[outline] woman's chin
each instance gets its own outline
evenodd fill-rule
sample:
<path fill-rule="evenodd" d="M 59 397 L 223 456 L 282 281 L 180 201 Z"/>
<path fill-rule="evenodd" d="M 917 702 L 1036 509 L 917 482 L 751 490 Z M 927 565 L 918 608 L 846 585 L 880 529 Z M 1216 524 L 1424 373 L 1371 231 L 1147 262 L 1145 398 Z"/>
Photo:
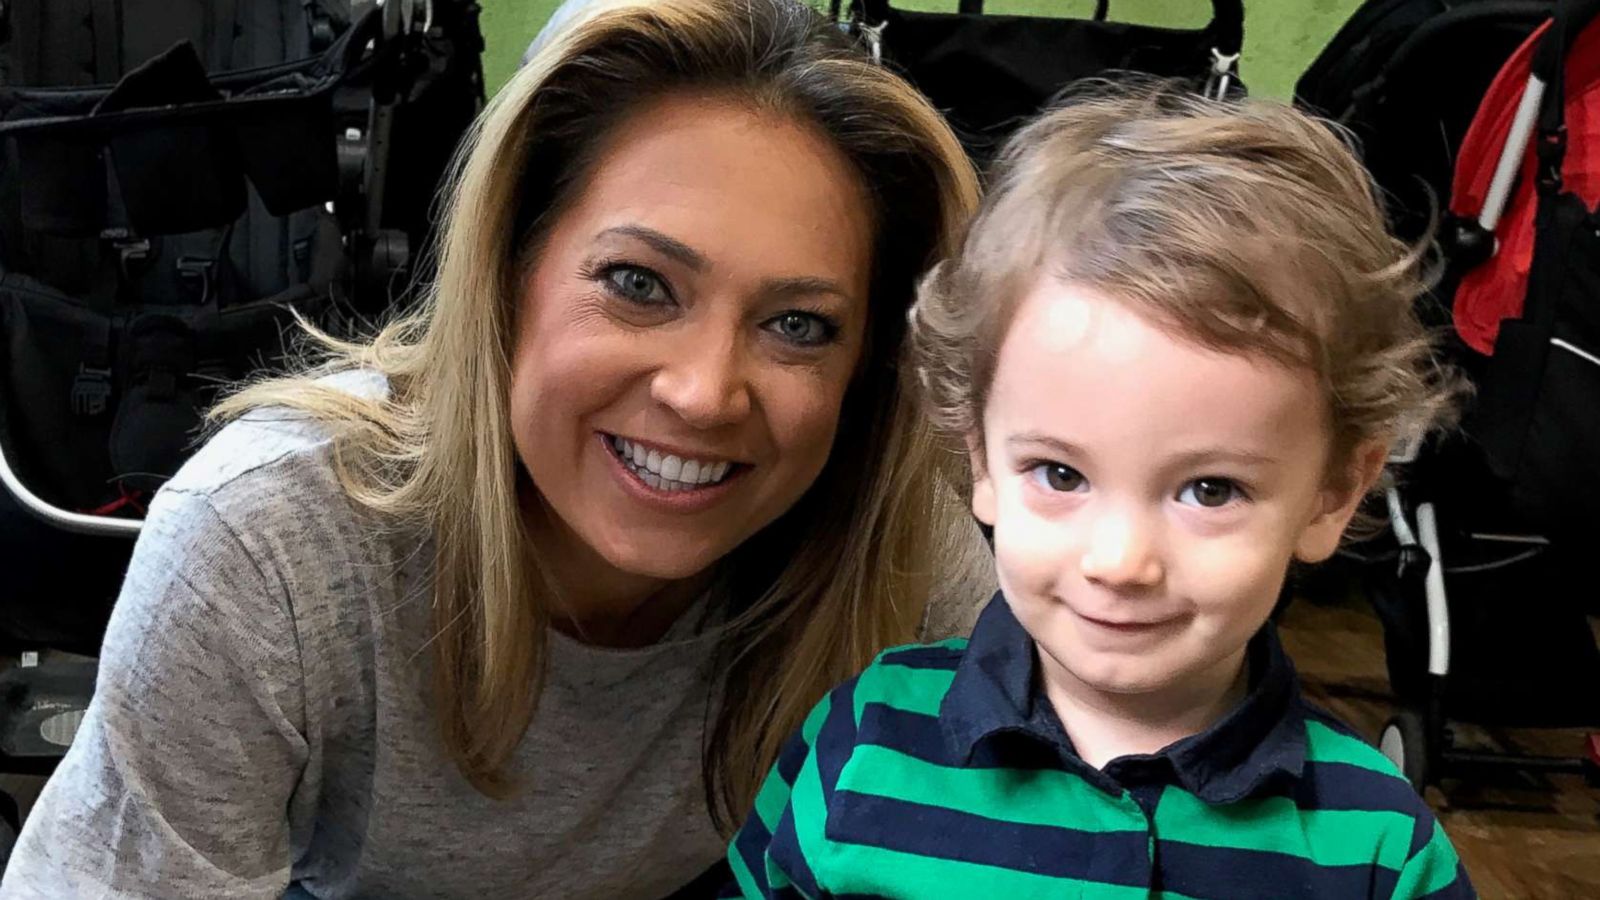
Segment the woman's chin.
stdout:
<path fill-rule="evenodd" d="M 653 546 L 632 546 L 608 548 L 602 555 L 611 566 L 620 573 L 634 577 L 664 581 L 678 581 L 692 578 L 710 569 L 726 552 L 726 548 L 687 543 L 675 545 L 666 543 L 658 543 Z"/>

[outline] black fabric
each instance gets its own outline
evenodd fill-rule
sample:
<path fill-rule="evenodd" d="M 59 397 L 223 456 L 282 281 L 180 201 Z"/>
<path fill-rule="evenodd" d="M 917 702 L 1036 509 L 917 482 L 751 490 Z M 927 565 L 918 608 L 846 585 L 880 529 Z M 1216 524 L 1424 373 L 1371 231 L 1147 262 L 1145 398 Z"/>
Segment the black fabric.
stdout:
<path fill-rule="evenodd" d="M 109 135 L 107 145 L 130 226 L 140 234 L 173 234 L 216 227 L 237 218 L 245 210 L 246 196 L 244 178 L 230 130 L 215 121 L 173 122 L 156 120 L 140 122 Z M 94 107 L 93 115 L 143 108 L 222 101 L 222 95 L 212 86 L 193 46 L 185 41 L 129 73 Z"/>
<path fill-rule="evenodd" d="M 377 19 L 370 17 L 321 57 L 255 73 L 209 78 L 192 46 L 183 42 L 141 65 L 109 89 L 69 91 L 0 88 L 0 132 L 16 143 L 24 229 L 64 236 L 97 236 L 109 228 L 125 227 L 145 237 L 220 228 L 244 214 L 247 204 L 246 171 L 270 213 L 278 216 L 335 198 L 338 182 L 333 106 L 335 90 L 359 63 L 363 40 L 371 38 Z"/>
<path fill-rule="evenodd" d="M 46 502 L 68 511 L 139 518 L 152 492 L 183 463 L 200 434 L 201 413 L 221 387 L 279 362 L 294 327 L 291 309 L 334 334 L 348 334 L 393 302 L 387 285 L 408 280 L 371 264 L 370 246 L 397 235 L 415 251 L 431 240 L 430 203 L 458 139 L 483 103 L 476 4 L 435 0 L 433 31 L 383 39 L 377 9 L 352 24 L 336 1 L 162 6 L 167 0 L 58 0 L 94 34 L 81 45 L 61 40 L 69 59 L 28 59 L 30 42 L 0 36 L 0 77 L 25 62 L 32 73 L 92 70 L 39 88 L 0 78 L 0 445 L 23 483 Z M 0 497 L 0 546 L 24 552 L 29 563 L 11 570 L 0 596 L 0 646 L 49 644 L 93 651 L 132 544 L 124 538 L 80 538 L 34 520 L 9 495 Z M 381 226 L 393 232 L 368 235 L 359 157 L 341 169 L 340 145 L 347 127 L 366 131 L 372 100 L 381 91 L 397 100 Z M 119 67 L 100 79 L 94 49 L 108 20 L 120 29 Z M 21 0 L 11 11 L 38 21 L 37 0 Z M 314 17 L 323 37 L 292 25 Z M 313 38 L 326 47 L 318 56 L 304 55 Z M 91 18 L 89 2 L 116 15 Z M 219 72 L 228 61 L 255 68 Z"/>
<path fill-rule="evenodd" d="M 1565 157 L 1571 153 L 1600 154 L 1600 147 L 1569 146 L 1562 118 L 1564 92 L 1555 78 L 1544 97 L 1535 142 L 1539 162 L 1534 252 L 1522 316 L 1503 322 L 1466 430 L 1482 444 L 1495 471 L 1510 484 L 1513 504 L 1524 517 L 1561 536 L 1584 540 L 1600 533 L 1594 524 L 1600 516 L 1600 374 L 1600 209 L 1590 209 L 1581 198 L 1562 189 L 1560 174 Z M 1566 0 L 1536 55 L 1536 67 L 1552 74 L 1561 72 L 1565 49 L 1583 27 L 1599 27 L 1600 1 Z"/>
<path fill-rule="evenodd" d="M 900 70 L 943 110 L 976 161 L 986 163 L 1010 132 L 1074 80 L 1121 71 L 1193 80 L 1198 88 L 1212 72 L 1214 49 L 1225 55 L 1237 54 L 1243 38 L 1243 9 L 1239 0 L 1214 0 L 1212 22 L 1200 30 L 1162 28 L 1107 21 L 1006 15 L 913 12 L 894 8 L 885 0 L 871 0 L 851 4 L 859 31 L 881 36 L 884 61 Z"/>
<path fill-rule="evenodd" d="M 1385 194 L 1396 234 L 1409 241 L 1421 238 L 1450 193 L 1455 155 L 1480 101 L 1504 61 L 1552 11 L 1552 0 L 1367 0 L 1342 26 L 1295 84 L 1295 101 L 1309 110 L 1336 119 L 1352 130 L 1365 163 Z"/>
<path fill-rule="evenodd" d="M 1498 473 L 1511 484 L 1514 501 L 1530 519 L 1548 523 L 1561 531 L 1593 536 L 1600 511 L 1600 301 L 1600 217 L 1572 194 L 1541 197 L 1534 257 L 1523 316 L 1502 323 L 1477 406 L 1467 423 L 1468 431 L 1482 443 Z"/>
<path fill-rule="evenodd" d="M 1450 669 L 1443 685 L 1444 713 L 1451 719 L 1508 727 L 1593 727 L 1600 724 L 1600 694 L 1574 687 L 1600 683 L 1600 654 L 1585 615 L 1593 592 L 1585 590 L 1588 548 L 1563 545 L 1542 546 L 1476 538 L 1469 519 L 1448 506 L 1439 509 L 1445 589 L 1450 611 Z M 1428 558 L 1399 578 L 1393 553 L 1382 553 L 1359 568 L 1360 585 L 1383 624 L 1387 668 L 1393 693 L 1405 704 L 1419 709 L 1429 701 L 1432 685 L 1428 675 L 1429 624 L 1423 580 Z M 1483 480 L 1458 484 L 1454 490 L 1467 495 L 1491 484 L 1486 473 Z"/>
<path fill-rule="evenodd" d="M 107 200 L 102 148 L 98 142 L 76 135 L 58 135 L 38 134 L 15 140 L 15 163 L 20 189 L 20 220 L 23 226 L 39 232 L 64 236 L 92 237 L 98 233 L 104 220 Z"/>
<path fill-rule="evenodd" d="M 692 881 L 667 896 L 664 900 L 710 900 L 717 897 L 722 888 L 733 881 L 732 871 L 726 860 L 718 862 Z"/>
<path fill-rule="evenodd" d="M 14 86 L 76 86 L 115 83 L 127 70 L 185 40 L 195 45 L 208 71 L 247 69 L 315 55 L 328 47 L 352 22 L 351 0 L 120 0 L 9 0 L 0 6 L 0 21 L 9 20 L 10 29 L 0 28 L 0 84 Z"/>

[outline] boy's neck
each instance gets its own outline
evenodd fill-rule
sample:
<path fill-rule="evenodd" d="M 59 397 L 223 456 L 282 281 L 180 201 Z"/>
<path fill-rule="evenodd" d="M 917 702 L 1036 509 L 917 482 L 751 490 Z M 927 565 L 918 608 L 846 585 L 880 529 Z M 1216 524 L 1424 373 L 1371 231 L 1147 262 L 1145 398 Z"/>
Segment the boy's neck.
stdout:
<path fill-rule="evenodd" d="M 1043 651 L 1038 651 L 1041 678 L 1047 695 L 1079 756 L 1096 769 L 1121 756 L 1152 754 L 1184 738 L 1201 733 L 1227 715 L 1248 693 L 1249 678 L 1245 647 L 1206 673 L 1161 690 L 1141 693 L 1118 693 L 1101 690 L 1080 681 Z"/>

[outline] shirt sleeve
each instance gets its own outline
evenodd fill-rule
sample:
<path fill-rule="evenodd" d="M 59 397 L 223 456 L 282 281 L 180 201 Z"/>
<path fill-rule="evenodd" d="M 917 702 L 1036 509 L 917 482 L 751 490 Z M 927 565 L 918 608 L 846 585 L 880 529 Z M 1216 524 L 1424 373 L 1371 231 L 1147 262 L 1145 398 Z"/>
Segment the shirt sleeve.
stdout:
<path fill-rule="evenodd" d="M 1474 900 L 1477 896 L 1455 851 L 1444 831 L 1430 813 L 1426 813 L 1417 820 L 1412 844 L 1418 848 L 1411 853 L 1400 873 L 1392 896 L 1393 900 Z"/>
<path fill-rule="evenodd" d="M 720 896 L 731 898 L 820 898 L 829 896 L 819 865 L 827 853 L 825 830 L 829 800 L 853 748 L 856 731 L 854 696 L 855 678 L 834 690 L 812 710 L 799 732 L 790 738 L 758 794 L 752 812 L 729 846 L 728 860 L 735 879 Z"/>
<path fill-rule="evenodd" d="M 153 503 L 109 624 L 99 664 L 96 692 L 74 742 L 25 823 L 0 886 L 2 898 L 279 898 L 288 885 L 292 852 L 287 808 L 307 758 L 299 655 L 282 577 L 269 577 L 204 494 L 163 491 Z"/>

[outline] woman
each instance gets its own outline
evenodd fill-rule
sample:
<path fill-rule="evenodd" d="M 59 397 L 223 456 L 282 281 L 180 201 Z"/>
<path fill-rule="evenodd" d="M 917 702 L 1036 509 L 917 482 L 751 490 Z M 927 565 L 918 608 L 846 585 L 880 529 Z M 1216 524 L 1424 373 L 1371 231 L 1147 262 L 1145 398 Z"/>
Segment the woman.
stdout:
<path fill-rule="evenodd" d="M 223 427 L 154 503 L 105 643 L 98 694 L 76 742 L 26 825 L 0 894 L 9 897 L 278 897 L 287 887 L 311 897 L 661 897 L 714 863 L 787 734 L 826 689 L 889 644 L 960 628 L 993 588 L 977 538 L 961 516 L 896 363 L 915 276 L 949 244 L 976 197 L 974 174 L 939 116 L 903 82 L 870 63 L 821 17 L 793 0 L 675 0 L 597 4 L 557 33 L 486 109 L 451 184 L 436 281 L 419 311 L 362 345 L 340 345 L 326 366 L 245 388 L 216 411 Z"/>

